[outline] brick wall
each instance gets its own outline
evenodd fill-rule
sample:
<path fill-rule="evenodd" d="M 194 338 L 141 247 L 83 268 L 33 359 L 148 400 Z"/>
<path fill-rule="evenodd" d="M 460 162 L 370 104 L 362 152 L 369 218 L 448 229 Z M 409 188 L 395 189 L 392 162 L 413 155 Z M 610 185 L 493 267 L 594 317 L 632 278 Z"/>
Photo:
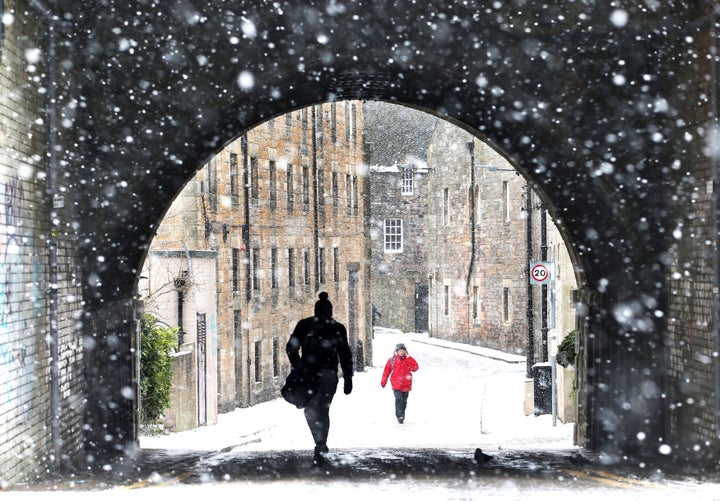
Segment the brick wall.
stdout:
<path fill-rule="evenodd" d="M 714 289 L 715 278 L 713 264 L 717 259 L 717 229 L 713 219 L 713 200 L 716 204 L 718 186 L 713 186 L 710 155 L 718 153 L 709 150 L 703 133 L 709 117 L 707 108 L 694 100 L 682 101 L 683 91 L 689 96 L 704 96 L 713 94 L 708 85 L 712 80 L 709 58 L 699 58 L 691 63 L 697 73 L 707 77 L 681 81 L 678 88 L 669 93 L 679 100 L 677 104 L 690 119 L 683 122 L 684 127 L 677 132 L 683 139 L 673 144 L 682 145 L 682 151 L 677 154 L 682 164 L 675 164 L 681 174 L 675 187 L 675 194 L 687 209 L 684 214 L 678 215 L 674 233 L 676 245 L 668 271 L 669 312 L 668 319 L 668 367 L 666 384 L 669 440 L 674 452 L 682 451 L 697 457 L 708 455 L 717 457 L 718 433 L 716 374 L 718 370 L 716 354 L 718 347 L 713 338 L 713 304 L 718 291 Z M 710 52 L 708 34 L 697 36 L 698 52 Z"/>
<path fill-rule="evenodd" d="M 24 481 L 65 465 L 67 458 L 79 458 L 82 445 L 82 344 L 77 325 L 81 301 L 79 279 L 72 228 L 67 223 L 73 219 L 60 207 L 51 215 L 48 180 L 52 175 L 53 157 L 48 150 L 50 121 L 46 109 L 48 92 L 52 85 L 53 71 L 49 64 L 48 27 L 39 14 L 23 1 L 5 1 L 5 15 L 12 21 L 5 25 L 5 38 L 1 41 L 0 88 L 0 255 L 0 422 L 0 484 Z M 56 299 L 51 289 L 48 243 L 52 235 L 57 249 Z M 52 384 L 50 340 L 56 334 L 58 342 L 56 386 Z M 58 420 L 52 420 L 51 401 L 53 393 L 57 396 Z M 58 455 L 53 459 L 48 456 L 49 450 Z"/>

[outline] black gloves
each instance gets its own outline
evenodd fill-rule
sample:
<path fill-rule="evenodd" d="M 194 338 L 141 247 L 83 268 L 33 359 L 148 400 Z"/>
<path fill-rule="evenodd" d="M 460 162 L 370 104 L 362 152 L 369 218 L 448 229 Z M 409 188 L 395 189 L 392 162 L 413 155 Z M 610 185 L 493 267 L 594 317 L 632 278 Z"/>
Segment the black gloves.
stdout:
<path fill-rule="evenodd" d="M 352 384 L 352 380 L 350 377 L 346 377 L 345 379 L 344 377 L 344 386 L 343 390 L 345 395 L 349 395 L 352 391 L 353 386 Z"/>

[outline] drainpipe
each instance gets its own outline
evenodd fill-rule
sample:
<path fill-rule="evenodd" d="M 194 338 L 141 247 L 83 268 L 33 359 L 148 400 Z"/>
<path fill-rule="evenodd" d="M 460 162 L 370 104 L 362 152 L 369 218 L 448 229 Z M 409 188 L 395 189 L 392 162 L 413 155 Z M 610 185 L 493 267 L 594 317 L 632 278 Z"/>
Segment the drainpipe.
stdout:
<path fill-rule="evenodd" d="M 244 223 L 242 229 L 242 242 L 245 248 L 246 286 L 246 302 L 250 303 L 252 295 L 252 276 L 250 236 L 250 190 L 249 186 L 250 182 L 249 170 L 250 160 L 248 154 L 248 145 L 247 134 L 241 135 L 241 149 L 244 165 L 243 171 L 244 199 Z"/>
<path fill-rule="evenodd" d="M 63 207 L 63 199 L 58 197 L 57 178 L 57 95 L 55 18 L 49 9 L 38 0 L 30 0 L 31 5 L 40 13 L 42 21 L 48 25 L 48 69 L 47 73 L 48 99 L 47 113 L 49 122 L 48 155 L 48 180 L 46 190 L 49 203 L 52 208 L 49 215 L 50 235 L 48 241 L 49 279 L 49 305 L 50 371 L 51 427 L 51 438 L 52 458 L 50 464 L 53 469 L 58 470 L 60 463 L 61 452 L 60 429 L 59 377 L 58 288 L 58 257 L 57 253 L 58 221 L 58 215 L 55 209 Z"/>
<path fill-rule="evenodd" d="M 476 180 L 475 179 L 474 156 L 474 142 L 472 141 L 467 142 L 467 147 L 470 157 L 470 176 L 471 174 L 469 200 L 470 198 L 470 217 L 471 243 L 471 252 L 466 287 L 466 295 L 469 297 L 472 278 L 472 274 L 474 270 L 474 266 L 476 250 L 476 240 L 475 236 L 476 230 L 475 214 L 476 210 L 475 189 Z"/>
<path fill-rule="evenodd" d="M 475 181 L 474 150 L 474 141 L 468 141 L 466 144 L 470 158 L 470 185 L 469 189 L 470 211 L 469 217 L 471 238 L 471 249 L 470 260 L 466 284 L 467 312 L 466 316 L 467 320 L 467 342 L 470 343 L 471 320 L 472 313 L 471 284 L 473 275 L 476 249 L 476 225 L 475 216 L 476 210 L 475 189 L 476 179 Z"/>
<path fill-rule="evenodd" d="M 534 326 L 533 303 L 533 286 L 530 281 L 530 267 L 532 260 L 532 194 L 529 183 L 526 187 L 526 243 L 527 261 L 526 265 L 527 273 L 527 310 L 528 334 L 527 373 L 526 375 L 528 379 L 532 378 L 532 366 L 534 363 Z"/>
<path fill-rule="evenodd" d="M 317 128 L 316 119 L 317 121 L 316 110 L 317 106 L 312 106 L 311 111 L 312 115 L 311 120 L 312 162 L 313 190 L 313 242 L 314 260 L 315 292 L 319 291 L 320 286 L 319 267 L 319 225 L 318 202 L 318 188 L 317 140 Z"/>

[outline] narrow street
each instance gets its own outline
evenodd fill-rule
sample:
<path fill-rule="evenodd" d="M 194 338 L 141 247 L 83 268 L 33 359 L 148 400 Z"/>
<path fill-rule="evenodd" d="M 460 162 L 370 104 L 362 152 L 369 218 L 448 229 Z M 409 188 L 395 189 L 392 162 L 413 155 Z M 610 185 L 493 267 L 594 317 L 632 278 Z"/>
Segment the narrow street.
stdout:
<path fill-rule="evenodd" d="M 552 421 L 551 416 L 524 416 L 523 409 L 524 363 L 490 359 L 446 343 L 442 346 L 423 335 L 377 332 L 375 339 L 375 358 L 373 366 L 356 375 L 353 393 L 347 397 L 339 392 L 333 404 L 328 463 L 322 467 L 311 466 L 311 441 L 301 412 L 280 399 L 222 415 L 219 424 L 186 432 L 143 438 L 135 461 L 122 471 L 116 468 L 90 474 L 78 474 L 2 492 L 3 499 L 25 499 L 33 495 L 56 499 L 82 496 L 143 499 L 181 495 L 275 496 L 287 494 L 299 499 L 337 494 L 348 498 L 395 499 L 406 494 L 413 499 L 520 499 L 582 494 L 582 500 L 611 496 L 615 499 L 662 499 L 680 496 L 720 500 L 720 484 L 713 480 L 698 481 L 639 466 L 611 464 L 572 445 L 572 425 Z M 420 365 L 410 397 L 405 425 L 394 420 L 391 390 L 379 386 L 381 371 L 396 342 L 404 342 Z M 490 456 L 489 460 L 479 462 L 474 458 L 477 447 Z"/>

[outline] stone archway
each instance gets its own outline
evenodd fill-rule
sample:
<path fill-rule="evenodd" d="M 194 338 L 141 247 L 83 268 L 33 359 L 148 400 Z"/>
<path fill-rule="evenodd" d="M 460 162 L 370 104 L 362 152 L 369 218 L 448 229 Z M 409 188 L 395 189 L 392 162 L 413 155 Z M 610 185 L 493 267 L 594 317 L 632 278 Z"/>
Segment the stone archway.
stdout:
<path fill-rule="evenodd" d="M 477 5 L 464 2 L 307 4 L 214 1 L 197 8 L 188 2 L 142 6 L 122 4 L 80 13 L 74 3 L 76 37 L 70 42 L 78 58 L 71 78 L 80 85 L 66 90 L 83 104 L 75 119 L 74 138 L 64 138 L 72 182 L 91 187 L 94 197 L 79 198 L 83 265 L 86 276 L 86 332 L 99 340 L 87 356 L 88 374 L 97 380 L 88 414 L 91 424 L 110 423 L 117 437 L 132 438 L 127 407 L 120 396 L 130 362 L 132 302 L 138 271 L 154 229 L 177 192 L 206 158 L 235 136 L 267 118 L 333 98 L 387 100 L 429 110 L 484 139 L 504 153 L 535 186 L 563 230 L 583 277 L 588 317 L 583 348 L 585 364 L 587 447 L 617 455 L 655 456 L 658 443 L 668 442 L 666 320 L 659 312 L 668 310 L 668 267 L 674 243 L 668 229 L 676 226 L 690 197 L 674 190 L 685 178 L 673 165 L 681 156 L 690 163 L 708 166 L 699 140 L 678 151 L 686 130 L 680 124 L 695 123 L 708 110 L 695 106 L 685 82 L 684 54 L 689 43 L 698 54 L 706 50 L 707 27 L 702 12 L 673 7 L 619 9 L 555 4 L 521 7 L 493 2 Z"/>

